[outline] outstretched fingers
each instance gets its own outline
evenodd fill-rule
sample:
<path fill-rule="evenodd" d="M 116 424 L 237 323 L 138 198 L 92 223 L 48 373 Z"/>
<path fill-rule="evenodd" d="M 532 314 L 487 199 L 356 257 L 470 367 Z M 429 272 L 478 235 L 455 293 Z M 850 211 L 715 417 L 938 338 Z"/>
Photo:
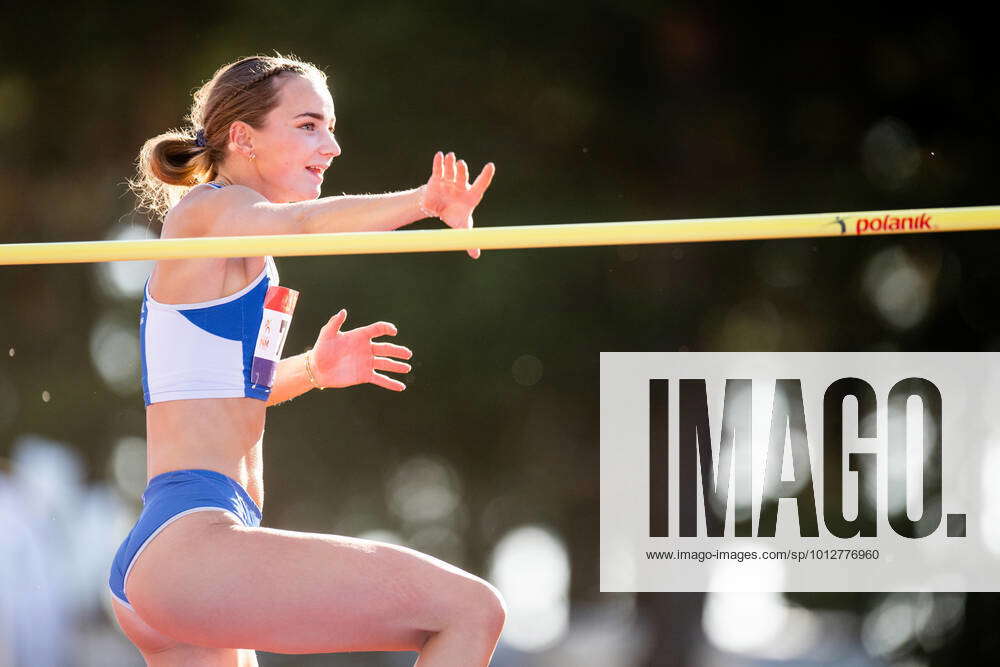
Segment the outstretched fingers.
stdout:
<path fill-rule="evenodd" d="M 488 162 L 473 183 L 470 189 L 471 194 L 473 195 L 477 204 L 482 198 L 485 192 L 491 183 L 495 172 L 495 166 L 493 162 Z M 472 258 L 477 259 L 481 253 L 480 249 L 476 248 L 467 251 Z M 470 214 L 467 227 L 472 228 L 472 218 Z"/>
<path fill-rule="evenodd" d="M 373 372 L 369 381 L 373 384 L 395 391 L 404 391 L 406 387 L 402 382 L 380 374 L 381 373 Z"/>
<path fill-rule="evenodd" d="M 411 350 L 407 347 L 385 342 L 373 342 L 373 350 L 376 355 L 389 356 L 405 359 L 411 358 L 413 354 Z"/>
<path fill-rule="evenodd" d="M 446 209 L 450 207 L 459 209 L 441 217 L 450 227 L 470 229 L 473 227 L 471 212 L 478 204 L 491 183 L 495 172 L 495 164 L 491 162 L 486 164 L 473 183 L 469 185 L 469 167 L 465 160 L 458 160 L 453 150 L 445 154 L 438 150 L 434 159 L 433 177 L 443 182 L 442 187 L 447 196 L 443 195 L 450 203 L 446 202 Z M 480 248 L 471 248 L 466 251 L 475 260 L 482 254 Z M 465 213 L 466 208 L 468 213 L 463 225 L 459 216 Z"/>
<path fill-rule="evenodd" d="M 402 373 L 407 373 L 411 370 L 411 366 L 407 363 L 383 357 L 375 356 L 373 365 L 374 369 Z"/>
<path fill-rule="evenodd" d="M 473 183 L 471 189 L 479 198 L 481 198 L 491 183 L 492 180 L 495 173 L 495 166 L 493 162 L 488 162 Z"/>
<path fill-rule="evenodd" d="M 456 167 L 456 156 L 454 152 L 450 152 L 445 156 L 444 167 L 444 177 L 446 181 L 453 182 L 455 181 Z"/>
<path fill-rule="evenodd" d="M 437 151 L 434 156 L 432 170 L 432 176 L 437 179 L 442 177 L 443 171 L 443 166 L 444 156 L 441 151 Z"/>
<path fill-rule="evenodd" d="M 481 252 L 480 248 L 472 248 L 467 250 L 467 252 L 471 258 L 476 259 L 480 256 Z M 464 228 L 472 230 L 473 226 L 473 218 L 471 214 L 467 218 Z"/>
<path fill-rule="evenodd" d="M 392 323 L 380 321 L 359 328 L 355 331 L 360 331 L 369 338 L 373 338 L 385 335 L 390 335 L 395 336 L 397 333 L 397 329 Z"/>

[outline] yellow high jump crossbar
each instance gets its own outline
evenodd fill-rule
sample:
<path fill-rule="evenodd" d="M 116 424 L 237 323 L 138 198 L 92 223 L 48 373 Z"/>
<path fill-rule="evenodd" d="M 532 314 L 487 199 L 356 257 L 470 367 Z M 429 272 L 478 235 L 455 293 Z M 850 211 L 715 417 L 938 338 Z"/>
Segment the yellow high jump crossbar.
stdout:
<path fill-rule="evenodd" d="M 175 259 L 201 257 L 302 256 L 467 250 L 471 248 L 496 249 L 582 246 L 858 236 L 1000 229 L 1000 205 L 868 212 L 830 213 L 650 221 L 491 227 L 486 228 L 275 235 L 37 243 L 0 244 L 0 265 Z"/>

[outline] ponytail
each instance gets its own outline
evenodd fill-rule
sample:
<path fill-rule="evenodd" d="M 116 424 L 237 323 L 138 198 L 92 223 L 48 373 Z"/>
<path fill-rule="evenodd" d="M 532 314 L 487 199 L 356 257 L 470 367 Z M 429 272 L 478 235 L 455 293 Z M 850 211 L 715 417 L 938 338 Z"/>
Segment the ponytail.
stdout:
<path fill-rule="evenodd" d="M 146 141 L 139 153 L 136 177 L 127 182 L 139 199 L 139 209 L 148 211 L 157 218 L 162 218 L 191 187 L 214 179 L 217 175 L 210 147 L 197 147 L 194 131 L 171 130 Z"/>

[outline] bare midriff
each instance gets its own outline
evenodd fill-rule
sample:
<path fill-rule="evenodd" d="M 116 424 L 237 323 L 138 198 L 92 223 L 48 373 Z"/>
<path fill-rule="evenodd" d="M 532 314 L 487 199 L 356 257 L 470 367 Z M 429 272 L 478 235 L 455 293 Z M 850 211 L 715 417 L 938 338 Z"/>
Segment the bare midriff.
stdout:
<path fill-rule="evenodd" d="M 265 401 L 249 398 L 210 398 L 168 401 L 149 405 L 146 409 L 147 439 L 147 479 L 168 471 L 187 469 L 210 469 L 224 474 L 239 482 L 262 510 L 264 498 L 262 444 L 266 412 Z"/>
<path fill-rule="evenodd" d="M 202 398 L 196 399 L 163 401 L 146 406 L 147 452 L 147 480 L 165 472 L 187 469 L 208 469 L 227 475 L 242 485 L 262 511 L 264 498 L 262 444 L 267 406 L 265 401 L 252 398 Z M 150 296 L 163 303 L 192 303 L 210 300 L 235 293 L 250 283 L 264 268 L 264 257 L 248 258 L 176 260 L 158 261 L 149 282 Z"/>

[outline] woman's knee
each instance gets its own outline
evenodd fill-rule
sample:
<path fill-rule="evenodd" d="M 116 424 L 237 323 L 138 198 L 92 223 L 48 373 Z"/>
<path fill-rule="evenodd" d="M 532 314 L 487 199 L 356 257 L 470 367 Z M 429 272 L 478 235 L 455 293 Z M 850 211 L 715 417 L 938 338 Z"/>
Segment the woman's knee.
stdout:
<path fill-rule="evenodd" d="M 486 589 L 482 594 L 483 598 L 485 621 L 487 628 L 499 635 L 504 627 L 507 615 L 507 605 L 500 591 L 494 586 L 488 582 L 482 581 Z"/>
<path fill-rule="evenodd" d="M 473 626 L 477 629 L 492 634 L 499 635 L 505 623 L 507 612 L 507 608 L 504 598 L 497 588 L 483 579 L 469 575 L 456 598 L 453 611 L 452 622 L 466 627 Z"/>

